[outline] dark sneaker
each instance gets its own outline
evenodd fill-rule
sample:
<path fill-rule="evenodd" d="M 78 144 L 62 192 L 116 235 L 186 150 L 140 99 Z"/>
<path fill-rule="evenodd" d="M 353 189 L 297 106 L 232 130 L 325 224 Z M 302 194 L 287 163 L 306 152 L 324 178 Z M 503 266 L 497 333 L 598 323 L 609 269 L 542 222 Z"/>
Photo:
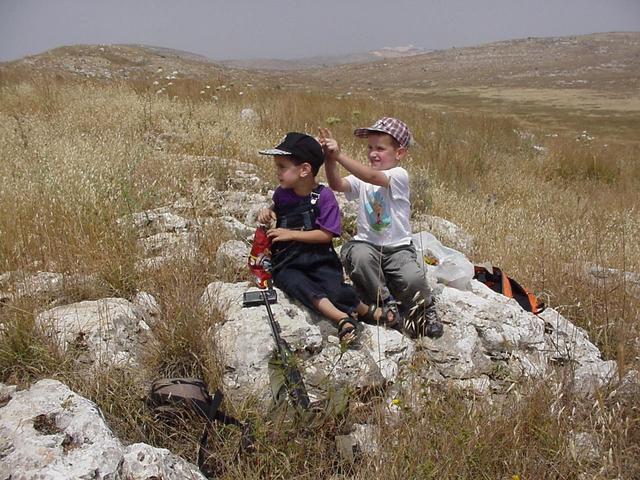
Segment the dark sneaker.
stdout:
<path fill-rule="evenodd" d="M 424 334 L 430 338 L 440 338 L 443 334 L 443 326 L 442 322 L 438 319 L 437 311 L 433 302 L 430 306 L 425 309 L 424 314 L 424 319 L 425 323 L 424 328 Z"/>
<path fill-rule="evenodd" d="M 423 309 L 417 308 L 405 323 L 403 332 L 412 338 L 416 338 L 422 336 L 426 336 L 430 338 L 440 338 L 443 334 L 443 325 L 438 318 L 437 312 L 434 303 Z"/>

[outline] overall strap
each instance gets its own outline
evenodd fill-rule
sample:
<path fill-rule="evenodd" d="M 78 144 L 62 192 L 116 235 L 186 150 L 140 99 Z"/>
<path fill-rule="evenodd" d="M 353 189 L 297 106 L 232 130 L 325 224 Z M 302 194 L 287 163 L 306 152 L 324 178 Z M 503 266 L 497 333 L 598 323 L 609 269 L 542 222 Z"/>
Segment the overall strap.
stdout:
<path fill-rule="evenodd" d="M 312 208 L 307 210 L 303 214 L 303 226 L 304 230 L 312 230 L 314 227 L 316 219 L 318 215 L 318 208 L 316 205 L 319 199 L 320 195 L 320 191 L 323 186 L 319 184 L 318 186 L 314 188 L 310 194 L 309 202 Z"/>
<path fill-rule="evenodd" d="M 296 229 L 301 228 L 304 230 L 311 230 L 315 228 L 315 222 L 319 213 L 317 204 L 319 199 L 321 190 L 325 187 L 320 184 L 311 191 L 308 197 L 295 204 L 295 206 L 290 208 L 284 207 L 279 208 L 277 212 L 278 216 L 277 223 L 278 227 L 283 228 L 289 228 Z"/>
<path fill-rule="evenodd" d="M 311 205 L 315 205 L 319 199 L 321 190 L 325 187 L 321 184 L 317 184 L 319 185 L 313 189 L 310 195 L 310 201 Z"/>

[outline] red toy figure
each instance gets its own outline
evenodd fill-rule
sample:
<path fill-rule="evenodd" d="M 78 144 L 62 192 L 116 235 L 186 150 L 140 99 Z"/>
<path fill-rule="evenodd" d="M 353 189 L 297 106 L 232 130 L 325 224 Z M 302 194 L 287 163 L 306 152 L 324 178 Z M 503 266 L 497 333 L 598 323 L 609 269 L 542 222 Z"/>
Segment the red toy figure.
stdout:
<path fill-rule="evenodd" d="M 262 289 L 267 288 L 271 277 L 271 249 L 271 242 L 266 233 L 266 226 L 261 225 L 256 228 L 253 242 L 248 261 L 248 265 L 251 272 L 258 287 Z"/>

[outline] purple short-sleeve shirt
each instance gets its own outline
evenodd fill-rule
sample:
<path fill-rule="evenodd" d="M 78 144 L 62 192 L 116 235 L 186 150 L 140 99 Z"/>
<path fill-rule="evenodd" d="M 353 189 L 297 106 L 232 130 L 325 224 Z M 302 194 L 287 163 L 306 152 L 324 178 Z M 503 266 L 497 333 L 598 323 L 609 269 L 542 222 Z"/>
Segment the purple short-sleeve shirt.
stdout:
<path fill-rule="evenodd" d="M 321 189 L 317 205 L 319 212 L 316 222 L 317 226 L 325 230 L 331 232 L 335 237 L 340 236 L 341 232 L 341 220 L 339 207 L 336 199 L 331 189 L 325 186 Z M 288 189 L 277 187 L 272 197 L 275 204 L 284 204 L 298 202 L 306 198 L 297 195 L 293 189 Z"/>

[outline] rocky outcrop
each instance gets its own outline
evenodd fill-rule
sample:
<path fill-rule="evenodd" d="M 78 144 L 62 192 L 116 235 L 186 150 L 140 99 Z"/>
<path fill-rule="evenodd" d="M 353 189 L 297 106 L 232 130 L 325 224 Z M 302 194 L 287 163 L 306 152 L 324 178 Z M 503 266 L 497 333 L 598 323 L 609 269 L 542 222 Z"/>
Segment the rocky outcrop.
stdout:
<path fill-rule="evenodd" d="M 4 400 L 0 412 L 0 480 L 64 480 L 77 478 L 139 480 L 156 478 L 180 480 L 185 479 L 206 479 L 196 467 L 164 449 L 160 449 L 144 444 L 123 445 L 113 434 L 107 425 L 100 411 L 94 403 L 71 391 L 66 385 L 54 380 L 41 380 L 26 390 L 18 391 L 14 388 L 0 384 L 0 395 Z"/>
<path fill-rule="evenodd" d="M 256 175 L 254 165 L 246 163 L 205 157 L 222 164 L 227 168 L 235 168 L 234 174 L 224 180 L 226 190 L 219 190 L 219 181 L 214 178 L 194 180 L 191 190 L 191 197 L 177 199 L 171 207 L 163 207 L 134 213 L 116 220 L 119 226 L 133 230 L 138 239 L 138 245 L 143 257 L 136 264 L 138 270 L 142 270 L 158 268 L 175 259 L 195 259 L 199 252 L 198 245 L 202 234 L 205 228 L 223 228 L 226 235 L 237 241 L 248 241 L 255 231 L 255 221 L 258 211 L 271 204 L 268 198 L 260 194 L 248 193 L 242 190 L 252 188 L 261 181 Z"/>
<path fill-rule="evenodd" d="M 440 217 L 429 215 L 420 215 L 417 219 L 412 222 L 412 230 L 415 232 L 425 230 L 431 233 L 441 241 L 445 245 L 465 253 L 470 253 L 473 249 L 475 240 L 472 235 L 466 232 L 459 226 L 447 220 Z"/>
<path fill-rule="evenodd" d="M 88 365 L 131 366 L 137 364 L 137 357 L 142 345 L 151 339 L 149 323 L 154 323 L 155 319 L 148 309 L 153 311 L 153 307 L 138 307 L 126 299 L 118 298 L 106 298 L 94 301 L 85 301 L 57 307 L 40 313 L 36 318 L 36 325 L 61 348 L 66 351 L 73 349 L 77 360 Z M 152 305 L 152 301 L 146 296 L 144 300 Z"/>
<path fill-rule="evenodd" d="M 553 378 L 570 386 L 576 393 L 587 396 L 613 379 L 617 373 L 616 362 L 602 360 L 599 350 L 592 344 L 583 330 L 574 326 L 551 307 L 538 316 L 522 310 L 515 300 L 497 294 L 480 282 L 472 281 L 470 292 L 444 287 L 437 298 L 437 309 L 445 327 L 443 337 L 436 339 L 422 338 L 414 342 L 397 331 L 369 325 L 360 325 L 357 348 L 341 349 L 335 336 L 335 326 L 311 313 L 278 290 L 278 303 L 271 307 L 282 329 L 282 335 L 297 353 L 301 369 L 311 396 L 320 399 L 326 391 L 344 386 L 363 390 L 384 388 L 395 383 L 406 374 L 406 368 L 418 351 L 430 360 L 413 373 L 422 378 L 486 394 L 506 391 L 514 384 L 530 379 Z M 212 330 L 213 340 L 221 347 L 225 373 L 224 380 L 227 393 L 240 399 L 250 394 L 267 401 L 269 397 L 269 361 L 274 347 L 265 307 L 242 308 L 242 293 L 250 288 L 247 283 L 228 284 L 215 282 L 208 286 L 202 297 L 204 307 L 225 312 L 226 321 Z"/>
<path fill-rule="evenodd" d="M 623 287 L 626 293 L 640 300 L 640 275 L 639 273 L 604 267 L 592 263 L 588 263 L 583 266 L 583 270 L 586 275 L 586 279 L 591 283 L 598 286 L 610 289 Z"/>
<path fill-rule="evenodd" d="M 13 272 L 6 272 L 0 275 L 0 304 L 13 301 L 16 301 L 25 297 L 36 297 L 45 298 L 51 301 L 56 301 L 63 296 L 65 289 L 78 289 L 96 287 L 101 287 L 103 282 L 95 275 L 65 274 L 55 272 L 41 271 L 33 273 L 21 271 L 15 271 Z"/>

